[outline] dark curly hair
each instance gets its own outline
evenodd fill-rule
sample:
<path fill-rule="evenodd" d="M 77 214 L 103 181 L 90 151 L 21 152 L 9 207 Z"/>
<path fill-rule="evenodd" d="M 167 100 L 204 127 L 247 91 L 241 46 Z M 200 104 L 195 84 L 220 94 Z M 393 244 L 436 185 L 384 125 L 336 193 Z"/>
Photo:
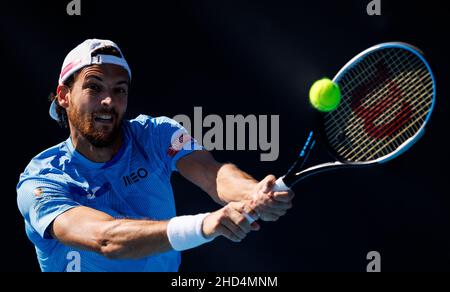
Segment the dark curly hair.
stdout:
<path fill-rule="evenodd" d="M 50 93 L 48 100 L 52 103 L 54 100 L 56 105 L 56 110 L 58 117 L 58 124 L 63 128 L 68 128 L 69 124 L 68 123 L 68 119 L 66 109 L 59 105 L 58 100 L 57 102 L 58 95 L 53 93 Z M 63 83 L 66 86 L 71 90 L 73 86 L 77 73 L 75 73 L 65 80 Z"/>
<path fill-rule="evenodd" d="M 52 92 L 49 96 L 49 101 L 51 102 L 55 101 L 56 105 L 56 110 L 58 117 L 58 123 L 62 128 L 68 128 L 69 124 L 66 109 L 59 105 L 57 98 L 58 96 Z M 92 52 L 91 56 L 95 56 L 100 54 L 105 55 L 112 55 L 118 57 L 122 57 L 122 55 L 116 48 L 112 47 L 102 47 Z M 62 83 L 71 90 L 75 81 L 79 71 L 73 74 Z"/>

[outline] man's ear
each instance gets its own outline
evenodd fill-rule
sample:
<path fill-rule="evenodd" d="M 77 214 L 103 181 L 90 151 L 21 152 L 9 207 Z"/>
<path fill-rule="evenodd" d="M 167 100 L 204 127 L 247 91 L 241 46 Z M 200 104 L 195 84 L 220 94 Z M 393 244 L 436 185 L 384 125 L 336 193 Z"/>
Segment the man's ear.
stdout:
<path fill-rule="evenodd" d="M 69 105 L 70 89 L 65 85 L 58 85 L 56 92 L 57 92 L 57 101 L 60 106 L 66 109 L 67 109 Z"/>

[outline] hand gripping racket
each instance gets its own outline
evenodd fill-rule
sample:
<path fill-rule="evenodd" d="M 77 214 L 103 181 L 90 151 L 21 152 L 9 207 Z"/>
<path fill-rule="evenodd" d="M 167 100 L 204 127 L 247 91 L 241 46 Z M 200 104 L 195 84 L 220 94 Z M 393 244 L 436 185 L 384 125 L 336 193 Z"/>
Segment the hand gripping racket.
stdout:
<path fill-rule="evenodd" d="M 340 88 L 342 97 L 341 102 L 337 109 L 327 113 L 322 113 L 320 118 L 321 122 L 309 133 L 305 144 L 295 162 L 285 175 L 279 178 L 273 188 L 274 191 L 288 190 L 295 184 L 308 176 L 329 170 L 346 167 L 353 167 L 379 164 L 384 163 L 398 156 L 407 150 L 423 135 L 426 125 L 430 118 L 435 103 L 436 89 L 435 80 L 430 67 L 420 50 L 406 43 L 384 43 L 367 49 L 348 62 L 337 74 L 333 80 Z M 331 158 L 328 162 L 305 168 L 306 162 L 315 144 L 320 142 L 325 144 Z M 250 223 L 255 221 L 245 214 Z"/>

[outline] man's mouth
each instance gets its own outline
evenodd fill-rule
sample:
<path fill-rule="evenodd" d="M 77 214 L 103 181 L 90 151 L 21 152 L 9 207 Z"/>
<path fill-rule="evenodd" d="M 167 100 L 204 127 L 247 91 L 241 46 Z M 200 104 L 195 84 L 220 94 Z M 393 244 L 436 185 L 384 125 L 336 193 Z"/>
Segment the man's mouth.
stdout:
<path fill-rule="evenodd" d="M 113 121 L 114 120 L 113 115 L 107 114 L 98 114 L 100 115 L 95 115 L 94 118 L 95 121 L 101 123 L 111 124 Z"/>

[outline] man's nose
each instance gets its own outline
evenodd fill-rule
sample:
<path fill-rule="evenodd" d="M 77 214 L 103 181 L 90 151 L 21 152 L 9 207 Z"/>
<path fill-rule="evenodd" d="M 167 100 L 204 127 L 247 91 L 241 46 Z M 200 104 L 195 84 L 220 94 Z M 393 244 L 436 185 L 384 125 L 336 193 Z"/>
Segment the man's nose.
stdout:
<path fill-rule="evenodd" d="M 101 104 L 104 106 L 111 106 L 112 104 L 112 98 L 109 96 L 104 97 L 101 101 Z"/>

